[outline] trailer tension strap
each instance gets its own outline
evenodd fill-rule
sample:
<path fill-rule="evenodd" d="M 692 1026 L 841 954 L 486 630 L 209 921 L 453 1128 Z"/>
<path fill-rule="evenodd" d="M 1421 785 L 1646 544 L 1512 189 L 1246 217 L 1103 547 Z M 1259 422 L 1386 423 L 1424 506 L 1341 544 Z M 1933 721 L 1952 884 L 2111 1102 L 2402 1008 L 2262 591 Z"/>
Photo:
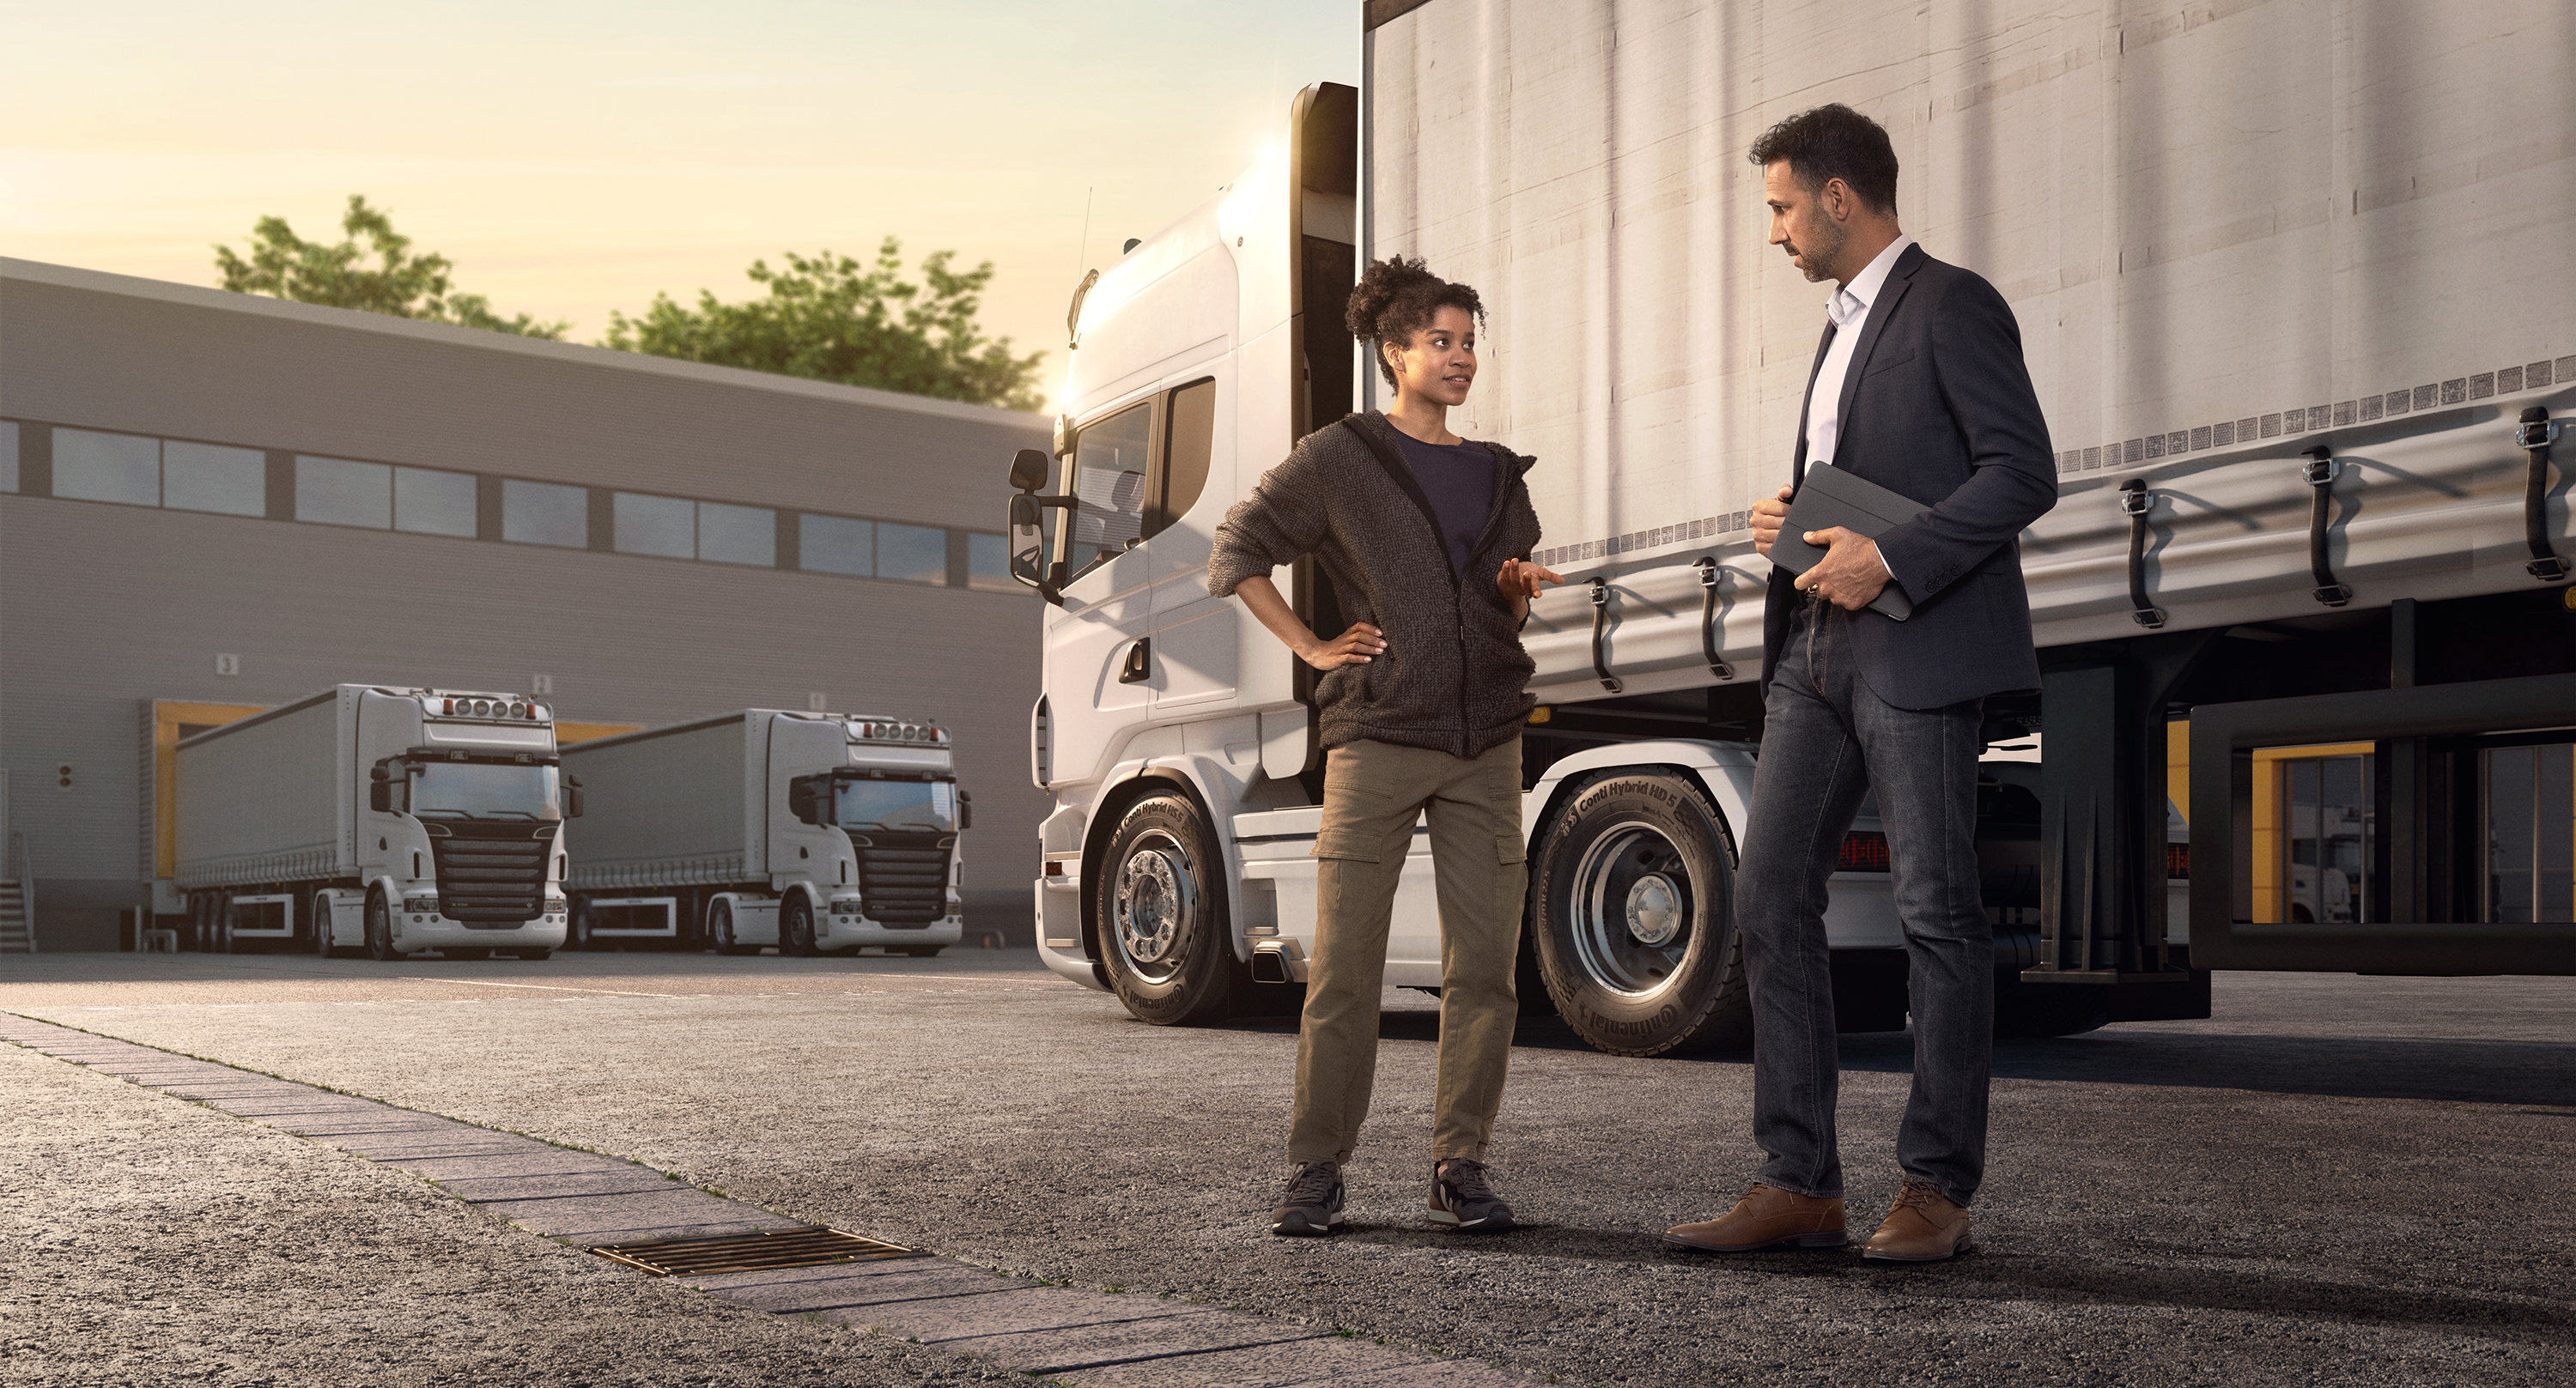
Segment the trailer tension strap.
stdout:
<path fill-rule="evenodd" d="M 2341 471 L 2341 466 L 2328 447 L 2318 446 L 2304 451 L 2309 460 L 2302 468 L 2302 475 L 2313 491 L 2309 544 L 2312 575 L 2315 581 L 2314 598 L 2323 605 L 2338 608 L 2347 604 L 2353 595 L 2350 587 L 2337 582 L 2331 568 L 2328 548 L 2331 485 Z"/>
<path fill-rule="evenodd" d="M 2561 426 L 2549 420 L 2547 407 L 2535 405 L 2522 410 L 2516 440 L 2518 446 L 2528 451 L 2529 465 L 2524 507 L 2527 542 L 2533 557 L 2526 565 L 2527 572 L 2538 581 L 2552 583 L 2564 581 L 2571 575 L 2569 563 L 2555 554 L 2548 535 L 2546 511 L 2547 475 L 2551 459 L 2551 446 Z"/>
<path fill-rule="evenodd" d="M 2152 605 L 2146 588 L 2144 565 L 2149 526 L 2148 516 L 2154 501 L 2154 493 L 2147 491 L 2144 479 L 2132 478 L 2123 483 L 2119 496 L 2121 510 L 2132 519 L 2127 571 L 2127 578 L 2133 621 L 2151 631 L 2165 625 L 2166 613 Z"/>
<path fill-rule="evenodd" d="M 1704 601 L 1701 631 L 1704 657 L 1710 671 L 1721 680 L 1732 680 L 1734 676 L 1730 666 L 1721 658 L 1718 629 L 1718 602 L 1725 575 L 1713 557 L 1704 556 L 1694 561 L 1704 593 Z"/>
<path fill-rule="evenodd" d="M 1594 672 L 1604 690 L 1615 695 L 1623 691 L 1623 683 L 1609 672 L 1605 652 L 1609 597 L 1606 581 L 1598 575 L 1589 581 L 1589 598 L 1593 611 L 1591 638 L 1591 656 Z"/>

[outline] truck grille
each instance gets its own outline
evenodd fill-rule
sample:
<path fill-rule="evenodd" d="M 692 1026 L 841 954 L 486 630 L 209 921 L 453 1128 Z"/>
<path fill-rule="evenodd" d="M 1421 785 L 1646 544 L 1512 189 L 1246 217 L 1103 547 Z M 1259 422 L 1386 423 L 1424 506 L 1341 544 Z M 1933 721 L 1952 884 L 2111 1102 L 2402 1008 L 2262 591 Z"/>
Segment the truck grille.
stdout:
<path fill-rule="evenodd" d="M 926 926 L 946 915 L 946 889 L 951 848 L 945 844 L 921 847 L 867 846 L 858 848 L 864 916 L 881 925 L 904 927 Z"/>
<path fill-rule="evenodd" d="M 555 831 L 551 824 L 532 830 L 524 824 L 450 824 L 437 825 L 448 833 L 431 839 L 442 914 L 473 928 L 502 929 L 517 927 L 541 915 L 547 863 Z"/>

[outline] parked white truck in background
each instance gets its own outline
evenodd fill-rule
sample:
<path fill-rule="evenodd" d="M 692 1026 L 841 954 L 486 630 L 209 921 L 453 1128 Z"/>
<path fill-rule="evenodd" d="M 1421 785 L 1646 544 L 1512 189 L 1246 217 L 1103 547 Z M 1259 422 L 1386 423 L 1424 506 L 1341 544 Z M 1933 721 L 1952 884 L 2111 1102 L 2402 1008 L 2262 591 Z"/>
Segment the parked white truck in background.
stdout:
<path fill-rule="evenodd" d="M 2576 127 L 2566 83 L 2498 77 L 2576 47 L 2576 8 L 2546 0 L 2445 7 L 2330 2 L 2125 10 L 2024 0 L 1981 7 L 1644 4 L 1573 11 L 1531 0 L 1371 0 L 1362 41 L 1364 93 L 1325 84 L 1300 94 L 1278 151 L 1076 291 L 1069 379 L 1054 452 L 1014 460 L 1013 569 L 1048 599 L 1032 774 L 1053 795 L 1036 892 L 1043 961 L 1161 1023 L 1219 1017 L 1262 978 L 1299 980 L 1313 936 L 1318 783 L 1308 672 L 1204 579 L 1213 527 L 1298 438 L 1378 396 L 1341 323 L 1356 265 L 1400 251 L 1479 289 L 1492 317 L 1474 393 L 1452 427 L 1531 453 L 1544 563 L 1571 580 L 1539 600 L 1527 632 L 1540 700 L 1524 741 L 1530 897 L 1523 993 L 1606 1051 L 1659 1054 L 1748 1036 L 1730 879 L 1760 731 L 1761 561 L 1745 513 L 1784 481 L 1825 297 L 1766 245 L 1754 137 L 1797 109 L 1839 99 L 1886 123 L 1903 163 L 1900 214 L 1931 253 L 1984 273 L 2012 304 L 2057 444 L 2061 502 L 2021 540 L 2045 683 L 1987 704 L 1989 745 L 2041 740 L 2041 767 L 1994 766 L 1980 799 L 1985 901 L 1998 922 L 1999 1026 L 2040 1034 L 2207 1012 L 2211 967 L 2414 973 L 2576 973 L 2569 779 L 2576 745 L 2576 609 L 2567 605 L 2567 472 L 2551 472 L 2552 415 L 2576 401 Z M 1905 964 L 1880 840 L 1865 819 L 1847 844 L 1828 919 L 1845 1029 L 1902 1025 Z M 1422 849 L 1401 886 L 1387 981 L 1438 984 L 1437 911 Z M 2355 825 L 2346 920 L 2296 909 L 2324 822 Z M 1328 584 L 1301 570 L 1292 597 L 1318 632 L 1340 631 Z M 2168 796 L 2193 830 L 2169 843 Z"/>
<path fill-rule="evenodd" d="M 326 955 L 360 948 L 381 961 L 434 949 L 453 959 L 504 953 L 541 960 L 564 941 L 564 817 L 581 809 L 560 782 L 551 709 L 526 697 L 494 693 L 341 685 L 304 699 L 185 739 L 176 748 L 176 876 L 196 938 L 217 951 L 298 946 Z"/>
<path fill-rule="evenodd" d="M 971 799 L 957 788 L 950 731 L 933 723 L 884 717 L 753 709 L 584 743 L 565 749 L 565 765 L 584 783 L 588 815 L 570 873 L 574 946 L 657 942 L 747 954 L 772 945 L 788 956 L 854 951 L 869 945 L 926 958 L 961 940 L 959 837 L 971 824 Z"/>

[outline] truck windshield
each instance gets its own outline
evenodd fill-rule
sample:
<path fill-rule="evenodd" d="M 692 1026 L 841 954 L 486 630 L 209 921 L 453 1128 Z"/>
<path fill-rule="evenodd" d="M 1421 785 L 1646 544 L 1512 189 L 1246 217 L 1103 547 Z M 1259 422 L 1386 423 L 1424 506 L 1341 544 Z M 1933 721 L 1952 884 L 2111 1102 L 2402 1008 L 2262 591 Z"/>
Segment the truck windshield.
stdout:
<path fill-rule="evenodd" d="M 955 786 L 953 782 L 886 781 L 842 779 L 836 784 L 835 821 L 841 828 L 895 831 L 949 831 L 954 824 Z"/>
<path fill-rule="evenodd" d="M 431 762 L 418 766 L 411 788 L 412 814 L 428 817 L 511 818 L 552 821 L 558 818 L 556 767 L 481 763 Z"/>

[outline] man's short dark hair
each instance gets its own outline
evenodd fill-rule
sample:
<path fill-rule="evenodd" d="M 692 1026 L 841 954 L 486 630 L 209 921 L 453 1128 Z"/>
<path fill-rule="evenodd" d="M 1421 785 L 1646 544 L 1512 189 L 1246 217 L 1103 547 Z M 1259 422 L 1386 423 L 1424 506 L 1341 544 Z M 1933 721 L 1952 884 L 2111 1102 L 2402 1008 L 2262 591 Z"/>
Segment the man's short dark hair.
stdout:
<path fill-rule="evenodd" d="M 1760 167 L 1786 159 L 1800 186 L 1815 194 L 1831 179 L 1841 178 L 1867 208 L 1882 213 L 1894 213 L 1899 164 L 1889 137 L 1880 125 L 1848 106 L 1836 102 L 1798 113 L 1769 128 L 1750 148 L 1750 161 Z"/>

